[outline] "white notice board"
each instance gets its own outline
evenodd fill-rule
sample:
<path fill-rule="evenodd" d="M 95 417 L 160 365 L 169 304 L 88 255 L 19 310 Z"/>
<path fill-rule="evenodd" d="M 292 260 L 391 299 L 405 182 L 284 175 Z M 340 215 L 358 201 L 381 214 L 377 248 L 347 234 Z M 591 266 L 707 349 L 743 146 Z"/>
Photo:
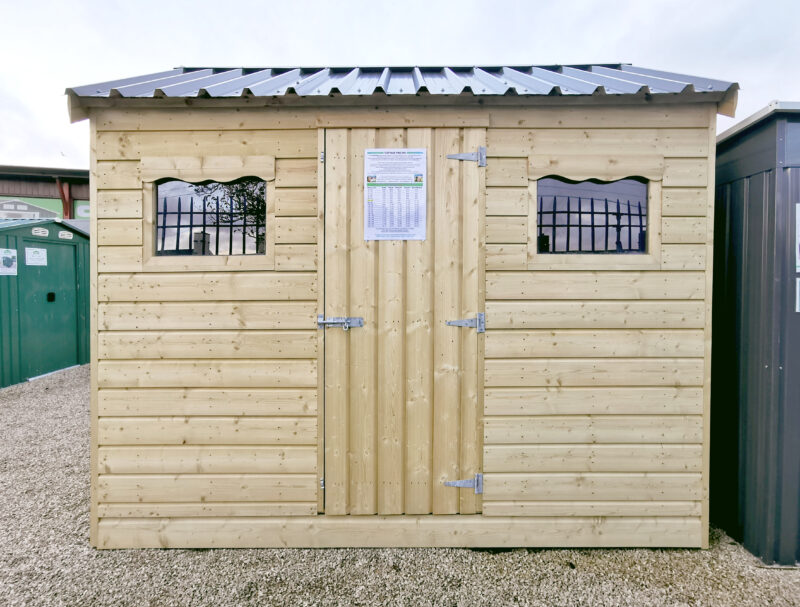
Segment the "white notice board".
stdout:
<path fill-rule="evenodd" d="M 426 149 L 365 149 L 364 176 L 364 240 L 426 240 L 426 207 L 427 173 Z"/>

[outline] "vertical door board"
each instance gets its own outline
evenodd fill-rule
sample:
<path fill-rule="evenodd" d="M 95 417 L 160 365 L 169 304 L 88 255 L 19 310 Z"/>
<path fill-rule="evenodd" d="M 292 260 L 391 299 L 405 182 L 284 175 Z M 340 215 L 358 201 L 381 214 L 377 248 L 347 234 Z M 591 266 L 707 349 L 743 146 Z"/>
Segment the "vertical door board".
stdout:
<path fill-rule="evenodd" d="M 482 344 L 475 329 L 445 325 L 447 320 L 473 317 L 483 310 L 485 171 L 474 163 L 448 159 L 447 154 L 472 151 L 485 143 L 485 129 L 328 129 L 325 134 L 325 316 L 361 316 L 365 326 L 346 332 L 335 328 L 325 329 L 325 439 L 325 514 L 451 514 L 480 512 L 480 501 L 471 490 L 443 486 L 444 481 L 470 478 L 481 469 L 480 380 Z M 364 241 L 364 149 L 373 148 L 425 148 L 428 156 L 426 241 Z"/>

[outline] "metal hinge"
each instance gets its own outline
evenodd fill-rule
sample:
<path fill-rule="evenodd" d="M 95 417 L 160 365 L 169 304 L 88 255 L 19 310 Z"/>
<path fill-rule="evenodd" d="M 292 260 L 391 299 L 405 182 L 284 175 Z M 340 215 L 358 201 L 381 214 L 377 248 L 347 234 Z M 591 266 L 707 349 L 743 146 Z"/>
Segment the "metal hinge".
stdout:
<path fill-rule="evenodd" d="M 483 494 L 483 473 L 476 473 L 474 478 L 470 479 L 451 481 L 444 481 L 444 486 L 463 488 L 474 488 L 474 494 Z"/>
<path fill-rule="evenodd" d="M 467 153 L 448 154 L 446 158 L 451 159 L 470 161 L 476 161 L 479 167 L 483 167 L 487 166 L 487 154 L 486 147 L 480 145 L 477 152 Z"/>
<path fill-rule="evenodd" d="M 325 489 L 325 483 L 324 478 L 320 478 L 320 487 L 321 489 Z"/>
<path fill-rule="evenodd" d="M 324 152 L 320 152 L 320 163 L 324 163 L 325 161 L 325 152 L 323 151 Z"/>
<path fill-rule="evenodd" d="M 322 329 L 328 327 L 341 328 L 346 331 L 351 328 L 364 326 L 364 321 L 362 317 L 337 317 L 325 318 L 324 315 L 318 315 L 317 319 L 318 329 Z"/>
<path fill-rule="evenodd" d="M 467 327 L 476 328 L 478 333 L 485 333 L 485 313 L 478 313 L 476 318 L 463 319 L 446 321 L 446 325 L 450 326 Z"/>

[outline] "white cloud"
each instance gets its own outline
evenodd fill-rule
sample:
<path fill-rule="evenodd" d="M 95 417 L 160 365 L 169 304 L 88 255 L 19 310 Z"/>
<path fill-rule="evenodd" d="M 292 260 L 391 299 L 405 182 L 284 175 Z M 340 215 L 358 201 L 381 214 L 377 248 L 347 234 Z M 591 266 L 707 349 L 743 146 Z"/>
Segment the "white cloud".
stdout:
<path fill-rule="evenodd" d="M 475 64 L 533 64 L 627 62 L 667 70 L 741 82 L 739 120 L 775 99 L 800 100 L 800 43 L 794 29 L 800 20 L 800 4 L 794 0 L 765 3 L 752 0 L 703 1 L 683 0 L 597 2 L 566 0 L 556 3 L 522 1 L 434 0 L 313 2 L 309 1 L 159 1 L 12 2 L 3 1 L 4 38 L 0 59 L 0 119 L 3 123 L 0 164 L 31 164 L 74 167 L 88 167 L 88 130 L 85 123 L 68 125 L 65 87 L 159 71 L 180 65 L 231 66 Z M 720 117 L 720 129 L 736 121 Z"/>

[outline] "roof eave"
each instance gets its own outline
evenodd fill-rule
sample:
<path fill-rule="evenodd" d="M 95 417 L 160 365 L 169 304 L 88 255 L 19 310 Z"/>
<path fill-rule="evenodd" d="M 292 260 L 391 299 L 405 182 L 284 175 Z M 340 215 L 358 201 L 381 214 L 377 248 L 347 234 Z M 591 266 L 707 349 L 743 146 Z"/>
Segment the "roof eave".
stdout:
<path fill-rule="evenodd" d="M 145 97 L 79 97 L 69 90 L 68 97 L 71 122 L 76 122 L 86 119 L 93 108 L 127 108 L 146 109 L 192 107 L 330 107 L 379 105 L 388 106 L 434 105 L 438 106 L 457 105 L 476 105 L 480 106 L 499 105 L 530 106 L 559 104 L 564 105 L 631 105 L 654 104 L 709 103 L 716 105 L 719 113 L 729 116 L 735 110 L 738 86 L 734 85 L 726 91 L 706 92 L 658 93 L 617 94 L 557 95 L 494 94 L 483 95 L 466 92 L 451 95 L 413 94 L 387 94 L 381 91 L 366 95 L 314 95 L 304 96 L 293 94 L 288 95 L 262 96 L 246 95 L 235 97 L 206 98 L 200 97 L 165 97 L 161 98 Z"/>

